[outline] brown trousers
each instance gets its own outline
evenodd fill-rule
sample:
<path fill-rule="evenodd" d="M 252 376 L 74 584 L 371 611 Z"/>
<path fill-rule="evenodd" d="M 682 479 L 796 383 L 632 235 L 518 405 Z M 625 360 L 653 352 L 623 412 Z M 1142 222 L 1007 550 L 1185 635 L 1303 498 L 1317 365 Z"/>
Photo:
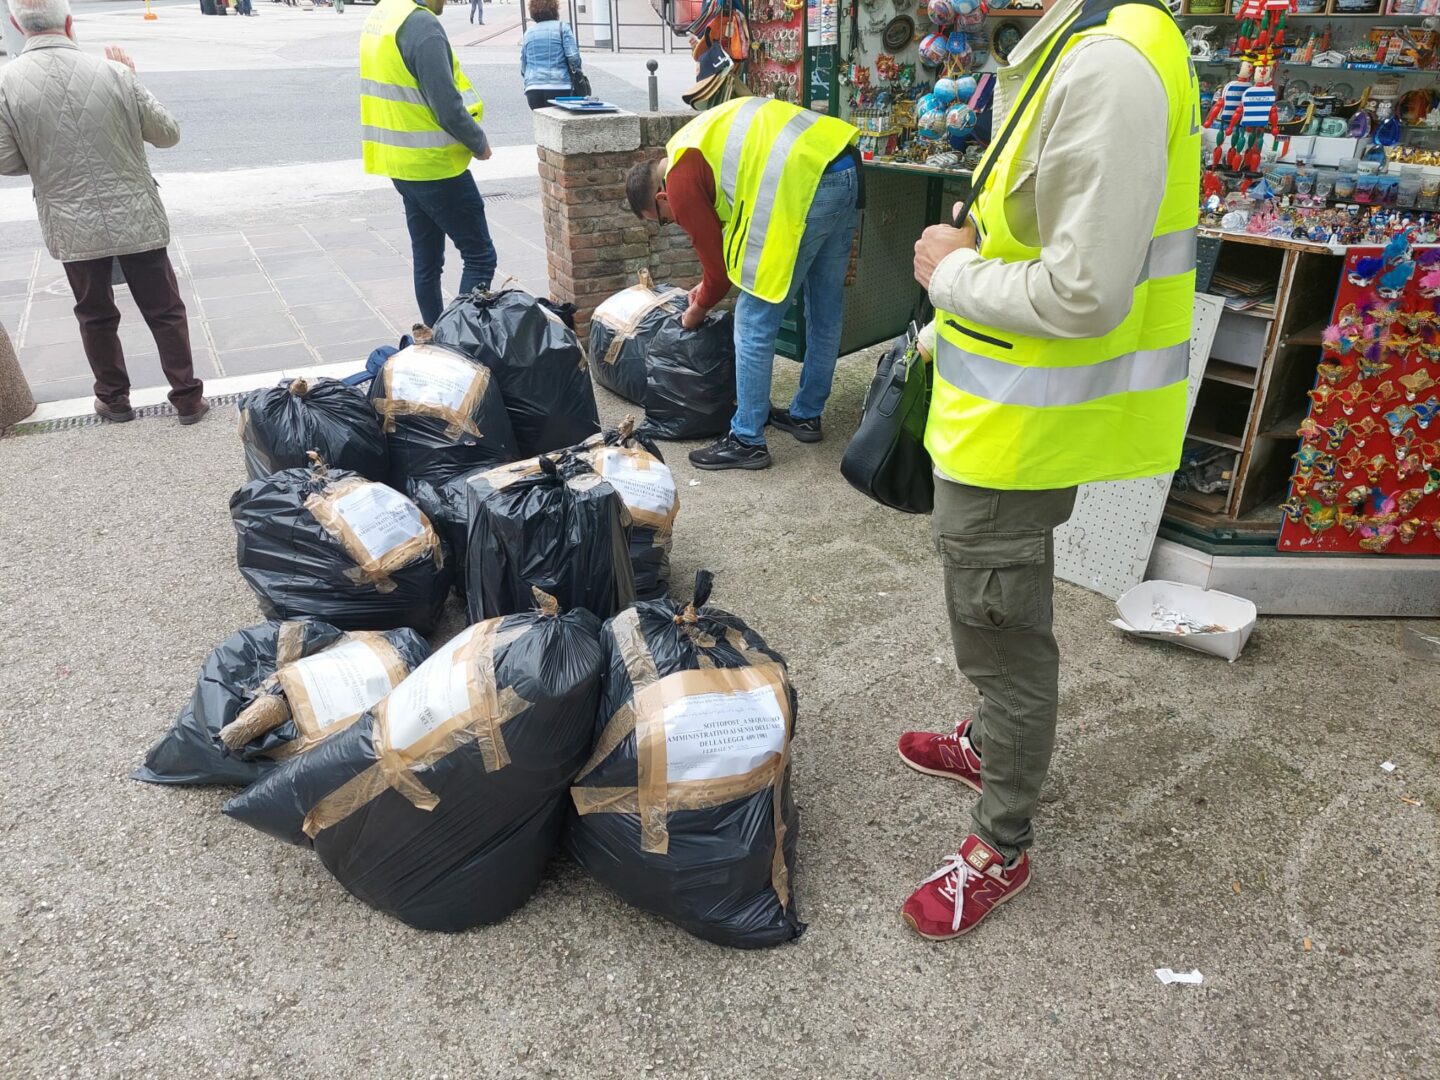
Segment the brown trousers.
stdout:
<path fill-rule="evenodd" d="M 179 413 L 195 412 L 203 392 L 203 382 L 195 377 L 186 311 L 166 248 L 117 257 L 133 297 L 156 341 L 163 371 L 172 388 L 168 398 Z M 119 408 L 128 405 L 130 383 L 118 334 L 120 314 L 114 303 L 111 257 L 64 263 L 76 302 L 74 310 L 80 327 L 83 346 L 95 379 L 95 395 L 102 403 Z"/>

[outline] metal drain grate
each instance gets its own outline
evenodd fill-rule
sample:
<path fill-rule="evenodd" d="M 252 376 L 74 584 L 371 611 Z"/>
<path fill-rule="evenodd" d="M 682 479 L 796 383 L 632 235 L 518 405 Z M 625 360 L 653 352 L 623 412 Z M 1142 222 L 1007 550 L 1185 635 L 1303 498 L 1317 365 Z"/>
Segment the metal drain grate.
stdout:
<path fill-rule="evenodd" d="M 109 422 L 92 412 L 84 415 L 27 423 L 23 421 L 0 431 L 0 440 L 30 435 L 42 434 L 93 427 Z M 173 417 L 177 415 L 174 407 L 167 403 L 140 407 L 135 409 L 137 419 Z M 246 393 L 229 393 L 206 397 L 213 410 L 234 404 L 244 397 Z"/>

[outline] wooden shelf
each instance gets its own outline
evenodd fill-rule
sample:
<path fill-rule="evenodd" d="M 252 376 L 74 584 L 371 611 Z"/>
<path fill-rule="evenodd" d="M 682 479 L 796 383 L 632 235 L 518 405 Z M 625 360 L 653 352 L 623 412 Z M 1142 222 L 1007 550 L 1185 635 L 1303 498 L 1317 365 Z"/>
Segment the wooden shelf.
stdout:
<path fill-rule="evenodd" d="M 1260 319 L 1267 321 L 1274 321 L 1275 313 L 1273 306 L 1261 305 L 1247 309 L 1239 309 L 1225 308 L 1226 313 L 1234 315 Z"/>
<path fill-rule="evenodd" d="M 1204 493 L 1186 490 L 1172 489 L 1169 498 L 1170 502 L 1198 510 L 1206 514 L 1219 516 L 1224 514 L 1229 497 L 1229 492 Z"/>
<path fill-rule="evenodd" d="M 1185 438 L 1191 439 L 1238 452 L 1244 449 L 1243 437 L 1223 434 L 1213 429 L 1205 428 L 1192 421 L 1191 425 L 1185 434 Z"/>
<path fill-rule="evenodd" d="M 1322 334 L 1328 324 L 1324 319 L 1301 330 L 1283 337 L 1281 342 L 1281 346 L 1318 346 L 1322 344 Z"/>
<path fill-rule="evenodd" d="M 1208 362 L 1203 377 L 1208 380 L 1225 383 L 1253 390 L 1256 385 L 1258 370 L 1228 361 L 1211 358 Z"/>

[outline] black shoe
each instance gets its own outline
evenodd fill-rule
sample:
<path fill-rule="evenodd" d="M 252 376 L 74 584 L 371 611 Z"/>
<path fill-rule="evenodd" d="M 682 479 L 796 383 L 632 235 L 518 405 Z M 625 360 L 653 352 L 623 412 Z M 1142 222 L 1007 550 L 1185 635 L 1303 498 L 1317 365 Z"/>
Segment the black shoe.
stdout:
<path fill-rule="evenodd" d="M 724 437 L 706 447 L 690 452 L 689 460 L 697 468 L 704 470 L 725 470 L 730 469 L 761 470 L 769 467 L 772 461 L 765 445 L 752 446 L 741 442 L 728 432 Z"/>
<path fill-rule="evenodd" d="M 805 419 L 799 419 L 792 417 L 788 410 L 771 406 L 769 416 L 770 425 L 790 433 L 801 443 L 814 443 L 823 440 L 820 417 Z"/>

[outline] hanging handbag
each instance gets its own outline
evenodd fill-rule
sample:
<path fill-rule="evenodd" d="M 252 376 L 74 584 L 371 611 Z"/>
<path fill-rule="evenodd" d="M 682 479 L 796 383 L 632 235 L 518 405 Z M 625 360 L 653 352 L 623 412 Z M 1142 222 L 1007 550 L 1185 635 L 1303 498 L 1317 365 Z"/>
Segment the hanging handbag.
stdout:
<path fill-rule="evenodd" d="M 909 333 L 896 340 L 880 361 L 866 398 L 859 426 L 842 456 L 841 473 L 855 488 L 881 504 L 909 513 L 929 513 L 933 508 L 933 465 L 923 445 L 934 371 L 918 350 L 916 323 L 912 322 Z M 984 188 L 992 168 L 1069 39 L 1076 31 L 1105 22 L 1111 9 L 1125 2 L 1140 2 L 1163 8 L 1157 0 L 1087 0 L 1078 17 L 1056 37 L 1022 96 L 1010 110 L 1004 128 L 994 140 L 973 177 L 969 192 L 952 224 L 961 228 L 968 218 L 976 196 Z M 926 297 L 921 297 L 926 322 L 932 310 Z"/>
<path fill-rule="evenodd" d="M 579 60 L 571 57 L 569 53 L 564 50 L 564 38 L 568 25 L 562 24 L 562 51 L 571 82 L 571 95 L 579 97 L 588 97 L 592 95 L 592 87 L 587 75 L 582 70 Z"/>
<path fill-rule="evenodd" d="M 866 397 L 860 427 L 846 446 L 840 469 L 847 482 L 882 505 L 909 513 L 930 513 L 933 508 L 934 482 L 932 464 L 923 443 L 930 398 L 932 367 L 921 354 L 916 344 L 918 331 L 914 323 L 907 334 L 897 338 L 880 360 Z"/>

